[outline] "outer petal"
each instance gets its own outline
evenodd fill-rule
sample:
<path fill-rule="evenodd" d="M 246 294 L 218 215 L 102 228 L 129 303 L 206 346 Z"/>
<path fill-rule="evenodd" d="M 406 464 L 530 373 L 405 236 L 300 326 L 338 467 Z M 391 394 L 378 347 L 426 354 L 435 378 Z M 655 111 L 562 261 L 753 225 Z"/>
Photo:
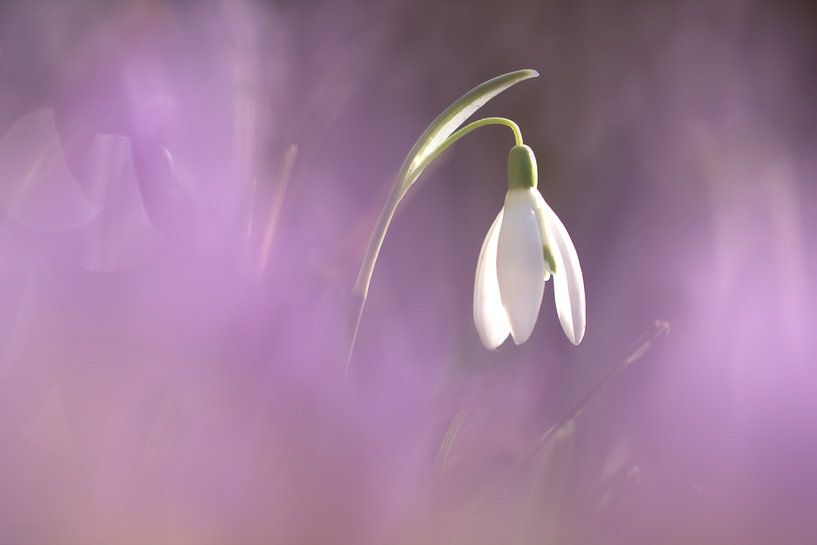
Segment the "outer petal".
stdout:
<path fill-rule="evenodd" d="M 578 345 L 582 340 L 586 329 L 585 297 L 583 277 L 578 258 L 575 248 L 564 225 L 540 195 L 537 201 L 537 215 L 540 223 L 540 227 L 547 238 L 553 242 L 551 249 L 556 261 L 556 270 L 553 274 L 554 282 L 554 296 L 558 316 L 564 332 L 568 338 L 573 344 Z"/>
<path fill-rule="evenodd" d="M 497 273 L 497 244 L 503 217 L 503 210 L 501 210 L 489 229 L 482 245 L 478 260 L 474 289 L 474 296 L 473 315 L 476 328 L 485 347 L 492 350 L 499 346 L 507 337 L 511 331 L 506 311 L 501 302 Z"/>
<path fill-rule="evenodd" d="M 526 341 L 530 335 L 537 319 L 544 289 L 545 273 L 545 263 L 542 249 L 543 244 L 536 215 L 535 189 L 511 189 L 506 196 L 503 218 L 498 241 L 497 272 L 502 302 L 507 312 L 512 335 L 516 344 L 520 344 Z"/>

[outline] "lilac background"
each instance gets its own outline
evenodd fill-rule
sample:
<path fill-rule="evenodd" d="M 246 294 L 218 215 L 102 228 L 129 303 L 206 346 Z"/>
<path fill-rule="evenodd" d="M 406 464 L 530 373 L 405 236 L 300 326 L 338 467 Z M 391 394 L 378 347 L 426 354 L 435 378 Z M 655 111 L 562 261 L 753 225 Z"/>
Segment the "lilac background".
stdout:
<path fill-rule="evenodd" d="M 486 543 L 805 544 L 817 542 L 817 426 L 814 261 L 817 197 L 817 50 L 814 6 L 787 2 L 405 2 L 112 2 L 52 1 L 3 3 L 0 13 L 0 191 L 0 544 Z M 515 118 L 539 158 L 542 193 L 570 229 L 585 271 L 589 325 L 583 345 L 574 349 L 560 332 L 549 285 L 538 324 L 528 344 L 484 351 L 470 319 L 473 276 L 481 240 L 503 200 L 509 135 L 504 128 L 484 128 L 452 148 L 412 192 L 393 223 L 376 270 L 351 372 L 343 378 L 351 289 L 372 226 L 397 168 L 419 132 L 452 100 L 488 77 L 523 67 L 538 68 L 542 77 L 516 86 L 479 112 Z M 595 396 L 587 409 L 530 459 L 530 448 L 658 319 L 668 321 L 672 330 Z M 287 176 L 287 149 L 298 148 Z"/>

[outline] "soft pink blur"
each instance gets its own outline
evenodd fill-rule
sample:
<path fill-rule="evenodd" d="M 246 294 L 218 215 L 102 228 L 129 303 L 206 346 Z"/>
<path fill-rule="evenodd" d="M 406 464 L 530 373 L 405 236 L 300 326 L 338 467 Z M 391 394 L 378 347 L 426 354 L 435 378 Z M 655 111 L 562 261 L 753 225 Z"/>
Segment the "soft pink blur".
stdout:
<path fill-rule="evenodd" d="M 719 0 L 697 8 L 683 3 L 501 2 L 216 2 L 53 0 L 0 6 L 0 534 L 1 544 L 496 544 L 500 543 L 803 544 L 817 543 L 817 352 L 813 333 L 817 307 L 813 276 L 817 205 L 817 84 L 814 10 L 807 4 Z M 470 321 L 473 275 L 481 240 L 502 202 L 509 133 L 485 128 L 453 147 L 410 195 L 393 223 L 375 273 L 350 372 L 344 376 L 353 283 L 369 235 L 395 172 L 417 135 L 450 101 L 488 77 L 523 67 L 539 69 L 542 77 L 516 86 L 479 112 L 515 118 L 540 160 L 541 191 L 571 232 L 584 266 L 588 305 L 588 335 L 578 349 L 563 338 L 548 285 L 539 321 L 529 343 L 485 352 Z M 537 440 L 566 414 L 616 361 L 645 346 L 643 356 L 595 393 L 587 407 L 539 449 Z M 662 319 L 672 330 L 646 345 L 632 344 Z"/>

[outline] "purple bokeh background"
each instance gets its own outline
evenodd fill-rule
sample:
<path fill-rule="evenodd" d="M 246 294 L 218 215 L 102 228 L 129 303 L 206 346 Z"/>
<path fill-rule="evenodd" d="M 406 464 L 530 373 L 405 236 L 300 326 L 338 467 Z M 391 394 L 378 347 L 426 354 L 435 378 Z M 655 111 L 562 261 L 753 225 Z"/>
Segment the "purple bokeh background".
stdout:
<path fill-rule="evenodd" d="M 817 199 L 817 12 L 808 2 L 465 2 L 204 2 L 52 1 L 3 3 L 0 11 L 0 319 L 0 544 L 400 544 L 481 543 L 808 544 L 817 542 L 817 352 L 814 338 L 817 298 L 813 284 Z M 539 321 L 528 343 L 485 352 L 470 321 L 473 277 L 480 244 L 503 199 L 509 134 L 502 128 L 481 129 L 445 153 L 401 206 L 379 258 L 349 375 L 344 377 L 352 287 L 371 230 L 404 154 L 429 122 L 463 92 L 494 75 L 527 66 L 542 74 L 513 88 L 478 112 L 515 119 L 539 158 L 541 191 L 571 232 L 586 274 L 588 333 L 578 348 L 563 338 L 548 285 Z M 531 449 L 619 359 L 645 346 L 649 350 L 594 395 L 588 406 L 531 456 Z M 670 332 L 642 345 L 658 319 L 670 323 Z"/>

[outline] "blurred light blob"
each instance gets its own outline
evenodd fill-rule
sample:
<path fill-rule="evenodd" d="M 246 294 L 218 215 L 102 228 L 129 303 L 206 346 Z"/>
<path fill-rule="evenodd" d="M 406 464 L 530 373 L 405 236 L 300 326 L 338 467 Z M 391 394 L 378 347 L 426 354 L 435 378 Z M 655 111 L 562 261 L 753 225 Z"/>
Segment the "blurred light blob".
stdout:
<path fill-rule="evenodd" d="M 55 124 L 53 111 L 48 108 L 26 114 L 15 123 L 0 142 L 0 204 L 10 217 L 24 227 L 37 232 L 59 233 L 74 229 L 86 223 L 96 215 L 97 211 L 86 199 L 77 183 L 67 169 Z"/>
<path fill-rule="evenodd" d="M 575 248 L 564 226 L 536 188 L 538 176 L 535 156 L 527 145 L 513 147 L 509 156 L 509 190 L 506 195 L 504 206 L 489 229 L 479 254 L 474 289 L 474 321 L 481 340 L 488 349 L 495 350 L 510 334 L 516 344 L 522 344 L 529 338 L 538 316 L 546 281 L 553 275 L 556 308 L 564 333 L 573 344 L 578 345 L 585 334 L 585 297 L 582 273 Z"/>
<path fill-rule="evenodd" d="M 90 271 L 107 272 L 128 269 L 147 259 L 160 245 L 163 239 L 150 220 L 144 208 L 133 164 L 129 139 L 121 136 L 109 135 L 97 135 L 92 142 L 89 151 L 91 170 L 86 188 L 87 194 L 92 203 L 101 210 L 99 214 L 77 231 L 79 249 L 76 255 L 80 266 Z"/>

